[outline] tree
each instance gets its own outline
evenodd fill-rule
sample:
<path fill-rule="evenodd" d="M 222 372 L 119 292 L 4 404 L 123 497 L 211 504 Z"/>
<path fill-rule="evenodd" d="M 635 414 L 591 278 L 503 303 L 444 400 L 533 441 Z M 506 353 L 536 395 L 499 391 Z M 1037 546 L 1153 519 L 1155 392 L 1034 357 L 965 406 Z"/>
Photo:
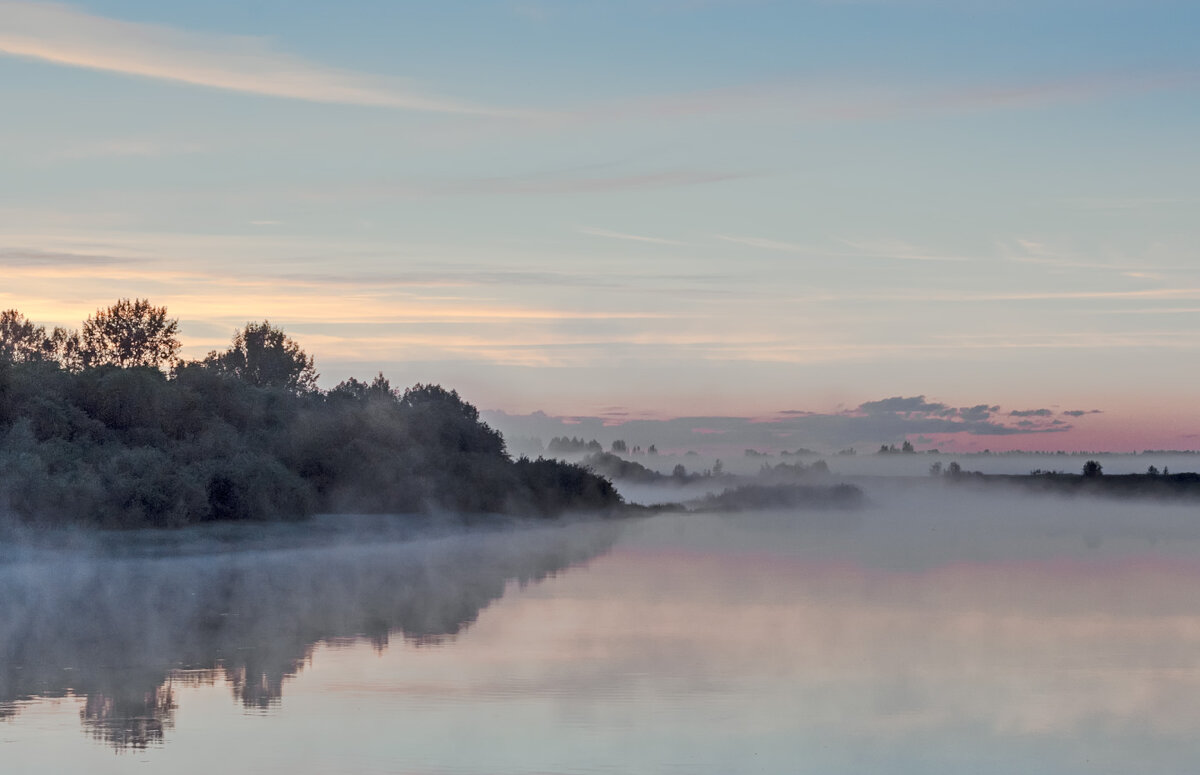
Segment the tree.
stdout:
<path fill-rule="evenodd" d="M 27 362 L 47 360 L 53 357 L 53 345 L 43 326 L 36 326 L 16 310 L 7 310 L 0 313 L 0 360 L 15 362 Z"/>
<path fill-rule="evenodd" d="M 399 401 L 400 397 L 399 392 L 391 386 L 390 382 L 381 372 L 369 383 L 351 377 L 338 384 L 335 388 L 328 392 L 327 397 L 334 400 L 341 399 L 349 399 L 363 401 L 376 400 Z"/>
<path fill-rule="evenodd" d="M 910 441 L 906 440 L 902 443 L 901 453 L 914 453 L 915 451 L 914 445 Z"/>
<path fill-rule="evenodd" d="M 477 423 L 479 416 L 478 408 L 462 399 L 456 390 L 448 390 L 437 384 L 423 384 L 419 383 L 405 390 L 399 399 L 400 405 L 409 409 L 425 409 Z"/>
<path fill-rule="evenodd" d="M 247 323 L 244 329 L 234 335 L 231 348 L 223 353 L 211 352 L 204 360 L 204 365 L 238 378 L 258 387 L 283 389 L 293 393 L 313 392 L 316 388 L 316 381 L 319 375 L 315 372 L 313 358 L 305 353 L 293 339 L 267 321 L 260 323 Z"/>
<path fill-rule="evenodd" d="M 166 307 L 154 307 L 145 299 L 121 299 L 109 308 L 100 310 L 85 320 L 80 337 L 79 346 L 80 363 L 84 368 L 110 364 L 124 368 L 143 366 L 157 368 L 173 365 L 181 342 L 177 339 L 178 321 L 167 317 Z"/>
<path fill-rule="evenodd" d="M 956 460 L 949 463 L 946 469 L 946 475 L 952 478 L 955 478 L 961 475 L 962 471 L 961 465 Z"/>
<path fill-rule="evenodd" d="M 1084 465 L 1082 471 L 1082 476 L 1090 478 L 1102 476 L 1102 466 L 1097 460 L 1089 460 Z"/>
<path fill-rule="evenodd" d="M 943 467 L 941 461 L 935 461 L 929 468 L 929 472 L 930 476 L 938 477 L 942 474 Z"/>
<path fill-rule="evenodd" d="M 399 406 L 412 421 L 413 438 L 426 454 L 426 462 L 436 467 L 444 463 L 429 455 L 437 447 L 449 453 L 472 453 L 487 456 L 499 457 L 505 455 L 505 444 L 502 435 L 480 420 L 478 409 L 460 397 L 456 390 L 447 390 L 439 385 L 418 383 L 405 391 L 399 398 Z"/>
<path fill-rule="evenodd" d="M 611 445 L 611 452 L 615 454 L 627 453 L 628 449 L 627 444 L 624 440 L 614 440 Z"/>
<path fill-rule="evenodd" d="M 70 370 L 78 370 L 80 363 L 80 338 L 78 332 L 56 327 L 48 335 L 44 326 L 35 325 L 16 310 L 0 311 L 0 360 L 19 363 L 44 362 L 56 362 Z"/>

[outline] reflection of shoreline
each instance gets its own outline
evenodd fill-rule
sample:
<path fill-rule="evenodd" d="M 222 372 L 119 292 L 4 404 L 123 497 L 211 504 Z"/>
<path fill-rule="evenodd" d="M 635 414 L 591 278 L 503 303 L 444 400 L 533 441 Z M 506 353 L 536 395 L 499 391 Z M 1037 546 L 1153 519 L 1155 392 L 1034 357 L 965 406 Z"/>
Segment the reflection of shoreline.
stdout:
<path fill-rule="evenodd" d="M 85 696 L 81 717 L 93 735 L 118 747 L 142 747 L 161 741 L 174 716 L 173 683 L 227 681 L 244 707 L 267 708 L 280 701 L 285 680 L 300 670 L 320 642 L 364 638 L 381 650 L 395 633 L 417 643 L 438 643 L 473 623 L 481 610 L 504 594 L 508 582 L 535 582 L 608 551 L 621 527 L 609 521 L 498 531 L 480 531 L 398 541 L 395 533 L 339 534 L 343 542 L 333 546 L 213 553 L 188 547 L 176 557 L 159 545 L 142 557 L 116 558 L 93 552 L 35 552 L 36 559 L 0 564 L 0 720 L 18 714 L 18 702 L 41 697 Z"/>

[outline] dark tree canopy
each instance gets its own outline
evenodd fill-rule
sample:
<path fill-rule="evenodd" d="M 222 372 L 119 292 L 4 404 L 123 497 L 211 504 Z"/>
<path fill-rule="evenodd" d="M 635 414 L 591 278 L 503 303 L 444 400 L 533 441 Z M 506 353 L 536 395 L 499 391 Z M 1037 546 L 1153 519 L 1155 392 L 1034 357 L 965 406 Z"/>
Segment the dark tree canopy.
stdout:
<path fill-rule="evenodd" d="M 550 460 L 512 461 L 500 433 L 480 420 L 477 408 L 438 384 L 419 384 L 400 393 L 381 374 L 370 382 L 348 379 L 326 393 L 317 388 L 313 359 L 270 322 L 251 323 L 235 335 L 231 349 L 199 361 L 177 362 L 176 321 L 145 300 L 124 300 L 86 320 L 82 335 L 56 328 L 50 335 L 15 311 L 0 313 L 0 529 L 10 516 L 45 525 L 80 523 L 112 528 L 173 527 L 205 521 L 298 518 L 314 512 L 446 512 L 464 515 L 506 514 L 552 516 L 568 508 L 609 510 L 622 502 L 610 482 L 580 467 Z"/>
<path fill-rule="evenodd" d="M 267 321 L 260 323 L 248 323 L 244 329 L 235 334 L 231 348 L 223 353 L 211 352 L 203 362 L 206 366 L 238 378 L 256 387 L 279 388 L 295 393 L 304 393 L 316 390 L 317 373 L 314 368 L 313 358 L 305 353 L 293 339 Z"/>
<path fill-rule="evenodd" d="M 1083 465 L 1082 474 L 1085 477 L 1097 477 L 1102 475 L 1102 466 L 1097 460 L 1089 460 Z"/>
<path fill-rule="evenodd" d="M 143 366 L 157 368 L 170 367 L 176 360 L 180 344 L 177 338 L 178 321 L 167 317 L 166 307 L 155 307 L 143 299 L 123 299 L 106 309 L 99 310 L 84 322 L 79 341 L 79 360 L 83 367 L 113 365 L 124 368 Z"/>
<path fill-rule="evenodd" d="M 24 362 L 39 361 L 49 358 L 53 353 L 53 346 L 43 326 L 36 326 L 16 310 L 7 310 L 0 313 L 0 359 L 15 362 Z"/>
<path fill-rule="evenodd" d="M 44 326 L 36 325 L 15 309 L 0 312 L 0 360 L 17 363 L 58 362 L 65 367 L 77 367 L 78 362 L 80 342 L 78 333 L 56 327 L 48 334 Z"/>
<path fill-rule="evenodd" d="M 400 396 L 397 390 L 392 387 L 389 380 L 381 372 L 369 383 L 351 377 L 343 381 L 327 393 L 329 400 L 356 400 L 361 401 L 384 400 L 391 402 L 400 401 Z"/>

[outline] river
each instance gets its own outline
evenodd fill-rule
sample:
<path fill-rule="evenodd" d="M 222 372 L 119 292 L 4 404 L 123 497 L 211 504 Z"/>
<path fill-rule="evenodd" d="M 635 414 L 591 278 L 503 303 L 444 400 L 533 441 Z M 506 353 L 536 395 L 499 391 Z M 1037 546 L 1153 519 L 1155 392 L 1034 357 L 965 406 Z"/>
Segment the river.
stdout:
<path fill-rule="evenodd" d="M 230 528 L 6 547 L 0 572 L 0 772 L 173 772 L 485 774 L 610 773 L 1111 773 L 1185 771 L 1200 758 L 1200 516 L 1194 506 L 899 490 L 872 493 L 864 510 L 686 514 L 494 529 L 402 528 L 403 519 L 323 517 L 308 525 L 256 532 Z"/>

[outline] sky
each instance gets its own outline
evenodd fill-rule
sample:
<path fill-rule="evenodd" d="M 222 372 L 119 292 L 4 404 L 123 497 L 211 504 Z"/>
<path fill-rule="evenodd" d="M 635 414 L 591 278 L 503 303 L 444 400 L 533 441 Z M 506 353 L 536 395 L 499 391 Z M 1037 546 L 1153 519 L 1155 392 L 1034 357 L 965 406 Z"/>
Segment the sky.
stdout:
<path fill-rule="evenodd" d="M 324 386 L 382 371 L 397 385 L 438 381 L 521 428 L 576 422 L 681 422 L 706 435 L 718 421 L 752 423 L 783 447 L 912 441 L 946 450 L 1200 448 L 1200 415 L 1192 407 L 1200 342 L 1200 264 L 1197 260 L 1200 114 L 1200 5 L 1162 0 L 725 0 L 532 0 L 171 3 L 117 0 L 65 4 L 0 0 L 0 304 L 47 325 L 73 325 L 120 297 L 146 297 L 178 316 L 188 358 L 222 348 L 246 321 L 270 319 L 315 356 Z"/>

